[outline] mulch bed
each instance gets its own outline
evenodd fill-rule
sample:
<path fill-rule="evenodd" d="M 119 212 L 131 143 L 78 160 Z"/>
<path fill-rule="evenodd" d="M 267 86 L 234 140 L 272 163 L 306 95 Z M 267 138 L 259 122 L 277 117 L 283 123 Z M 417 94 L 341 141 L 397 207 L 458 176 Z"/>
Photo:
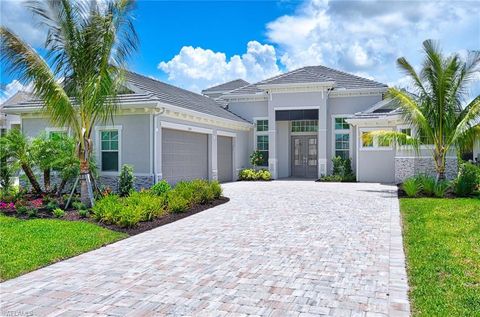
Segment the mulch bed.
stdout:
<path fill-rule="evenodd" d="M 60 218 L 55 218 L 52 213 L 45 209 L 37 209 L 37 216 L 33 218 L 29 218 L 28 215 L 18 215 L 15 210 L 3 210 L 1 211 L 4 215 L 14 217 L 21 219 L 55 219 L 71 221 L 85 221 L 90 222 L 111 230 L 126 233 L 131 236 L 156 228 L 173 222 L 203 211 L 222 204 L 227 203 L 230 199 L 226 197 L 221 197 L 213 201 L 212 203 L 200 205 L 196 205 L 184 213 L 170 213 L 162 217 L 154 219 L 153 221 L 141 222 L 135 227 L 131 228 L 122 228 L 118 226 L 106 224 L 98 222 L 91 218 L 81 218 L 76 210 L 72 209 L 65 211 L 64 217 Z"/>

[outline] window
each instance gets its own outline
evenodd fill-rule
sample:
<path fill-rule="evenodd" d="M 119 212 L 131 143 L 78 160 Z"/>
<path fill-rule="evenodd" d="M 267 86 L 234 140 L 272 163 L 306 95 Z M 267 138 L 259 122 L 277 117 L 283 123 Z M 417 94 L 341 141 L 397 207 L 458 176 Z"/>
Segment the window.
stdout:
<path fill-rule="evenodd" d="M 374 146 L 374 141 L 372 137 L 367 134 L 370 132 L 363 132 L 362 131 L 361 136 L 362 147 L 371 148 Z"/>
<path fill-rule="evenodd" d="M 349 158 L 349 154 L 350 136 L 348 133 L 336 133 L 335 136 L 335 157 L 340 157 L 343 159 L 347 159 Z"/>
<path fill-rule="evenodd" d="M 342 118 L 338 117 L 336 118 L 335 119 L 335 130 L 349 130 L 350 126 L 345 120 L 346 120 L 346 118 Z"/>
<path fill-rule="evenodd" d="M 101 171 L 119 171 L 119 134 L 118 130 L 102 130 L 101 133 Z"/>
<path fill-rule="evenodd" d="M 56 139 L 67 136 L 69 134 L 65 131 L 50 131 L 48 135 L 50 139 Z"/>
<path fill-rule="evenodd" d="M 268 135 L 258 135 L 257 138 L 257 150 L 261 153 L 263 158 L 263 162 L 262 166 L 268 166 L 268 158 L 269 154 L 268 150 L 269 144 Z"/>
<path fill-rule="evenodd" d="M 257 120 L 256 123 L 256 127 L 258 132 L 267 132 L 268 130 L 268 120 Z"/>
<path fill-rule="evenodd" d="M 346 118 L 342 117 L 334 117 L 334 127 L 335 131 L 334 138 L 335 136 L 334 145 L 334 157 L 340 157 L 343 159 L 348 159 L 350 156 L 350 125 L 346 122 Z"/>
<path fill-rule="evenodd" d="M 297 121 L 292 121 L 291 132 L 317 132 L 318 130 L 318 120 L 301 120 Z"/>
<path fill-rule="evenodd" d="M 371 131 L 362 131 L 360 135 L 360 138 L 361 148 L 366 148 L 378 150 L 387 150 L 391 149 L 391 139 L 390 141 L 388 137 L 386 137 L 379 135 L 371 135 Z M 377 129 L 380 130 L 382 129 Z"/>
<path fill-rule="evenodd" d="M 400 131 L 403 134 L 410 136 L 412 135 L 412 131 L 411 128 L 401 128 Z M 399 143 L 400 145 L 404 145 L 407 143 L 402 140 L 400 140 Z"/>

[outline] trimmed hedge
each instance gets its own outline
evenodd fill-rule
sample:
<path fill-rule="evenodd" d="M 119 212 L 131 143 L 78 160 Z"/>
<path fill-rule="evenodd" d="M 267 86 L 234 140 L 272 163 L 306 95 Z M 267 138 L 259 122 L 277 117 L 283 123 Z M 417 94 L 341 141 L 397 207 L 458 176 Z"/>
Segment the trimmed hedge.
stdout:
<path fill-rule="evenodd" d="M 268 170 L 264 169 L 259 170 L 257 171 L 253 169 L 244 169 L 239 172 L 239 180 L 250 181 L 255 181 L 259 180 L 268 181 L 272 179 L 272 175 L 271 174 Z"/>

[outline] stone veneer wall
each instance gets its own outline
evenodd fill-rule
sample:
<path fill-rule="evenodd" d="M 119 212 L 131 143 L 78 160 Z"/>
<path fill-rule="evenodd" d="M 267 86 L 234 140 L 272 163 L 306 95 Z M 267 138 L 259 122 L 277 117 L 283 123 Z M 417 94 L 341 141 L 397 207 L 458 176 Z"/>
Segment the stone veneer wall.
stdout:
<path fill-rule="evenodd" d="M 154 179 L 153 175 L 151 176 L 135 176 L 135 178 L 134 185 L 136 190 L 141 190 L 142 188 L 147 189 L 151 187 L 154 183 Z M 117 176 L 100 176 L 98 180 L 99 184 L 100 185 L 107 186 L 111 188 L 114 192 L 116 192 L 118 188 L 118 181 L 119 177 Z"/>
<path fill-rule="evenodd" d="M 425 174 L 433 176 L 436 176 L 435 167 L 433 160 L 433 158 L 415 157 L 408 158 L 404 157 L 395 157 L 395 179 L 396 183 L 401 183 L 406 179 L 412 176 L 420 174 Z M 453 179 L 457 176 L 458 170 L 458 163 L 457 158 L 446 158 L 446 179 Z"/>

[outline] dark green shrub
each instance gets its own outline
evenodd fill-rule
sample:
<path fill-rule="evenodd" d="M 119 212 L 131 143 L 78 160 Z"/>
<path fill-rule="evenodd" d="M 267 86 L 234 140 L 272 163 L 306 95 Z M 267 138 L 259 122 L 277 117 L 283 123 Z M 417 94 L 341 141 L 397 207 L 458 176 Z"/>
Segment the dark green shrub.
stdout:
<path fill-rule="evenodd" d="M 339 156 L 332 158 L 333 167 L 332 174 L 335 175 L 343 176 L 345 173 L 345 167 L 344 160 Z"/>
<path fill-rule="evenodd" d="M 133 174 L 133 167 L 125 164 L 122 167 L 120 175 L 119 180 L 118 192 L 121 197 L 129 196 L 131 192 L 134 191 L 134 182 L 135 178 Z"/>
<path fill-rule="evenodd" d="M 342 176 L 338 175 L 324 175 L 326 176 L 322 176 L 319 180 L 323 182 L 342 182 L 343 180 Z"/>
<path fill-rule="evenodd" d="M 86 210 L 87 208 L 85 204 L 79 201 L 76 201 L 72 203 L 72 207 L 78 211 L 82 210 Z"/>
<path fill-rule="evenodd" d="M 38 213 L 38 210 L 36 208 L 32 207 L 27 207 L 27 211 L 26 212 L 29 218 L 33 218 L 37 217 Z"/>
<path fill-rule="evenodd" d="M 150 189 L 150 191 L 156 195 L 160 195 L 158 196 L 165 194 L 171 190 L 171 187 L 169 183 L 165 180 L 161 180 L 161 181 L 153 185 Z"/>
<path fill-rule="evenodd" d="M 439 181 L 435 183 L 434 189 L 433 193 L 435 197 L 440 198 L 441 198 L 445 197 L 446 191 L 450 188 L 451 184 L 449 181 L 443 180 L 445 181 Z"/>
<path fill-rule="evenodd" d="M 402 188 L 405 192 L 408 197 L 417 197 L 421 190 L 421 185 L 416 177 L 413 177 L 406 179 L 402 185 Z"/>
<path fill-rule="evenodd" d="M 52 212 L 59 207 L 59 206 L 58 202 L 54 200 L 50 200 L 46 205 L 46 209 L 51 212 Z"/>
<path fill-rule="evenodd" d="M 17 214 L 22 215 L 26 215 L 28 210 L 28 207 L 23 205 L 19 205 L 21 206 L 15 206 Z"/>
<path fill-rule="evenodd" d="M 176 193 L 174 189 L 168 193 L 168 208 L 170 212 L 176 213 L 180 213 L 184 212 L 188 209 L 189 205 L 189 202 L 182 196 Z"/>
<path fill-rule="evenodd" d="M 250 162 L 253 167 L 260 166 L 264 164 L 265 163 L 265 159 L 260 151 L 254 151 L 250 156 Z"/>
<path fill-rule="evenodd" d="M 64 217 L 65 213 L 62 209 L 58 208 L 57 208 L 53 210 L 53 214 L 56 218 L 60 218 Z"/>
<path fill-rule="evenodd" d="M 420 175 L 416 178 L 420 185 L 424 194 L 428 196 L 433 196 L 434 194 L 436 183 L 437 183 L 435 178 L 431 176 L 427 175 Z"/>
<path fill-rule="evenodd" d="M 454 191 L 456 195 L 462 197 L 471 196 L 480 184 L 480 168 L 471 163 L 464 163 L 460 165 L 457 179 L 454 182 Z"/>
<path fill-rule="evenodd" d="M 78 210 L 78 213 L 81 218 L 87 218 L 89 215 L 89 211 L 87 210 Z"/>

